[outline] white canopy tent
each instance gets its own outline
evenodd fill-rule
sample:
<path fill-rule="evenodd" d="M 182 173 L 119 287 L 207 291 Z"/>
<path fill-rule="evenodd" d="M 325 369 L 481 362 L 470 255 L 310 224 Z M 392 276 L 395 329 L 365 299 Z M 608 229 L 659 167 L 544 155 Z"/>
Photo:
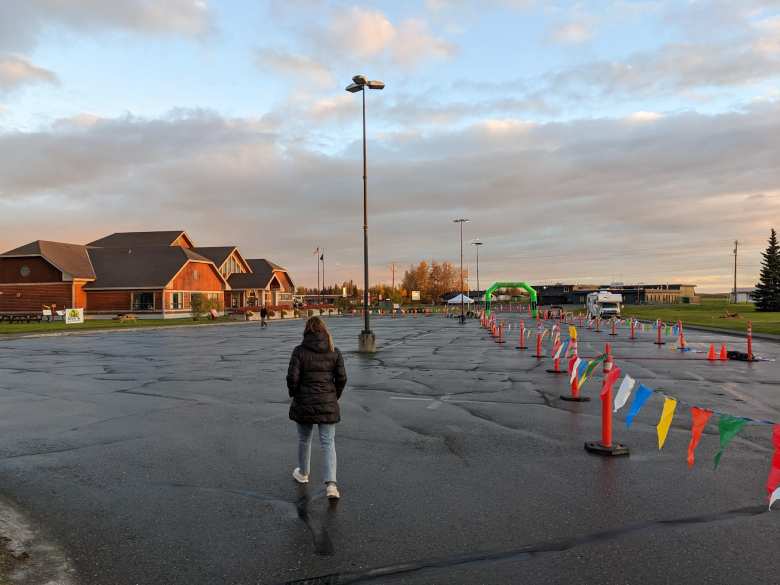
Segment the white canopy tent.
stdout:
<path fill-rule="evenodd" d="M 460 305 L 462 301 L 465 304 L 470 304 L 475 302 L 474 300 L 462 294 L 460 294 L 450 299 L 447 303 L 450 305 Z"/>

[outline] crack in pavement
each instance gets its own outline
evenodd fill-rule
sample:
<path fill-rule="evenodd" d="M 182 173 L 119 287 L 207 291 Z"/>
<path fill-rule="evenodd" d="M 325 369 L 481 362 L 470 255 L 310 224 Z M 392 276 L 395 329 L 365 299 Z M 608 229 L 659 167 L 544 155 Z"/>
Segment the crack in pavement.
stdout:
<path fill-rule="evenodd" d="M 565 442 L 561 440 L 551 438 L 538 433 L 519 428 L 510 426 L 499 422 L 485 414 L 458 403 L 452 402 L 453 406 L 461 409 L 465 412 L 477 419 L 485 421 L 501 428 L 544 442 L 558 446 L 564 446 Z M 545 406 L 541 404 L 534 404 L 534 406 Z"/>
<path fill-rule="evenodd" d="M 741 518 L 752 517 L 767 513 L 766 506 L 750 506 L 727 511 L 666 520 L 653 520 L 614 529 L 609 529 L 574 537 L 544 541 L 509 550 L 460 554 L 447 557 L 423 559 L 372 568 L 360 571 L 349 571 L 308 578 L 302 580 L 286 581 L 283 585 L 323 584 L 342 585 L 373 582 L 390 577 L 413 574 L 432 569 L 444 570 L 462 566 L 511 560 L 519 561 L 532 560 L 546 554 L 560 553 L 589 544 L 615 540 L 621 537 L 650 530 L 721 522 Z"/>
<path fill-rule="evenodd" d="M 0 461 L 10 460 L 19 458 L 63 453 L 75 451 L 93 447 L 102 447 L 141 439 L 145 436 L 136 436 L 132 437 L 109 441 L 105 441 L 58 449 L 47 450 L 27 453 L 23 453 L 0 457 Z"/>
<path fill-rule="evenodd" d="M 98 420 L 73 427 L 60 432 L 59 434 L 76 431 L 97 425 L 124 419 L 128 418 L 139 417 L 143 418 L 148 415 L 175 409 L 182 408 L 185 406 L 177 405 L 163 408 L 147 410 Z"/>

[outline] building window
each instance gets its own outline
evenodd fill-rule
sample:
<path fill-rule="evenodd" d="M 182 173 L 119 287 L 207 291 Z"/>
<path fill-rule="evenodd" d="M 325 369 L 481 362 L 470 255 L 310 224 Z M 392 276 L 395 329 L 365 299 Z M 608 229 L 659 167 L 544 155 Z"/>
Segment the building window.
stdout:
<path fill-rule="evenodd" d="M 193 268 L 192 275 L 193 280 L 198 280 L 199 276 L 198 270 Z"/>
<path fill-rule="evenodd" d="M 171 296 L 171 309 L 183 309 L 183 292 L 174 292 Z"/>
<path fill-rule="evenodd" d="M 137 311 L 154 310 L 154 294 L 151 292 L 140 292 L 138 293 L 133 293 L 132 298 L 132 310 Z"/>
<path fill-rule="evenodd" d="M 20 273 L 22 277 L 26 278 L 30 276 L 31 272 L 30 267 L 26 265 L 22 265 L 20 269 Z"/>

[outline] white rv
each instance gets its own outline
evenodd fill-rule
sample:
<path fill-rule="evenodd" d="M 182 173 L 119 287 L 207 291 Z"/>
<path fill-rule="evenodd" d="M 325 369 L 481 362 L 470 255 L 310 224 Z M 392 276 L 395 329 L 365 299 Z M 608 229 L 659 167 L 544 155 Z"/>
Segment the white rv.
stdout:
<path fill-rule="evenodd" d="M 603 319 L 608 319 L 614 317 L 619 317 L 621 313 L 622 295 L 612 293 L 608 291 L 599 291 L 588 294 L 587 299 L 587 310 L 589 315 L 594 318 L 599 317 Z"/>

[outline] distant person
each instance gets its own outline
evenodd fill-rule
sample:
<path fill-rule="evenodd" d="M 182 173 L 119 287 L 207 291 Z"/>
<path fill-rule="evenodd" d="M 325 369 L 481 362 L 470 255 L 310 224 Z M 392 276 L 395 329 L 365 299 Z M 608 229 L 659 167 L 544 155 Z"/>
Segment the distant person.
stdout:
<path fill-rule="evenodd" d="M 266 307 L 262 306 L 260 311 L 261 321 L 261 327 L 267 327 L 268 311 Z"/>
<path fill-rule="evenodd" d="M 335 445 L 335 426 L 340 420 L 339 400 L 347 381 L 343 358 L 339 349 L 334 347 L 333 341 L 324 321 L 315 316 L 308 319 L 305 326 L 303 342 L 294 349 L 290 360 L 287 377 L 288 393 L 292 400 L 288 417 L 297 423 L 299 441 L 298 448 L 298 465 L 292 473 L 295 480 L 302 484 L 308 483 L 309 479 L 313 425 L 318 426 L 320 444 L 324 454 L 324 481 L 326 485 L 326 496 L 330 499 L 338 499 L 340 495 L 337 485 L 337 461 Z"/>

